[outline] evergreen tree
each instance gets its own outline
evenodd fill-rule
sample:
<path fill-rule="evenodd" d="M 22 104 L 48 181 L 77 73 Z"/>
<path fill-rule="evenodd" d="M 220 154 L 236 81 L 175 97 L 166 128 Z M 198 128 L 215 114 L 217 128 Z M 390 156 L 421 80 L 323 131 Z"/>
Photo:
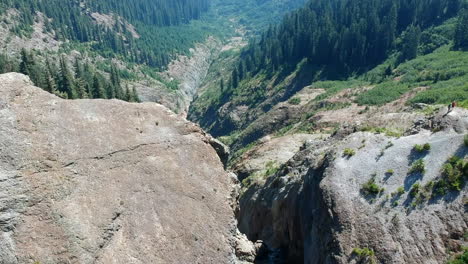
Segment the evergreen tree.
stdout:
<path fill-rule="evenodd" d="M 130 101 L 133 102 L 141 102 L 139 98 L 138 94 L 135 87 L 132 88 L 132 93 L 131 97 L 132 97 Z"/>
<path fill-rule="evenodd" d="M 60 59 L 60 66 L 59 88 L 58 90 L 66 94 L 68 99 L 77 99 L 78 97 L 72 74 L 69 70 L 68 67 L 67 63 L 64 56 L 63 55 Z"/>
<path fill-rule="evenodd" d="M 416 58 L 417 54 L 417 50 L 419 45 L 421 32 L 418 26 L 410 25 L 407 30 L 403 33 L 402 38 L 402 48 L 401 52 L 400 61 L 402 62 L 406 60 L 410 60 Z"/>
<path fill-rule="evenodd" d="M 128 102 L 131 102 L 132 100 L 132 93 L 129 88 L 128 84 L 127 83 L 125 90 L 125 95 L 124 100 Z"/>
<path fill-rule="evenodd" d="M 238 86 L 238 74 L 237 69 L 233 69 L 235 70 L 232 73 L 231 81 L 231 85 L 234 89 L 235 88 Z"/>
<path fill-rule="evenodd" d="M 105 98 L 104 95 L 104 90 L 98 74 L 95 74 L 93 79 L 93 83 L 91 92 L 90 96 L 92 96 L 92 98 Z"/>
<path fill-rule="evenodd" d="M 464 8 L 464 9 L 460 11 L 460 15 L 459 15 L 455 31 L 454 38 L 454 49 L 468 51 L 468 8 Z"/>
<path fill-rule="evenodd" d="M 31 74 L 30 73 L 31 64 L 33 63 L 31 60 L 30 56 L 24 47 L 22 50 L 21 48 L 21 60 L 19 68 L 20 73 L 27 75 Z"/>
<path fill-rule="evenodd" d="M 222 91 L 222 93 L 225 89 L 224 85 L 224 81 L 222 78 L 220 81 L 220 91 Z"/>

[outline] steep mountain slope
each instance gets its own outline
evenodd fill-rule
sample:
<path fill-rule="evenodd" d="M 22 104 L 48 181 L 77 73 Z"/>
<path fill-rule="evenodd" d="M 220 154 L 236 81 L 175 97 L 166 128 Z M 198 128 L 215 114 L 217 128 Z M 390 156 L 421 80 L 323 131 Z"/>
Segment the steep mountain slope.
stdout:
<path fill-rule="evenodd" d="M 215 0 L 211 1 L 201 0 L 177 1 L 121 1 L 117 4 L 110 1 L 89 2 L 83 1 L 40 1 L 23 0 L 19 1 L 3 1 L 0 5 L 0 72 L 16 71 L 29 75 L 36 85 L 62 97 L 75 98 L 115 98 L 128 100 L 125 91 L 127 84 L 131 93 L 138 92 L 142 101 L 158 101 L 176 112 L 186 112 L 200 81 L 204 79 L 208 68 L 224 46 L 221 42 L 231 39 L 242 42 L 244 36 L 254 34 L 265 27 L 273 18 L 300 6 L 305 0 L 270 0 L 266 1 L 244 0 L 235 3 Z M 73 78 L 65 85 L 61 84 L 62 56 Z M 93 67 L 90 79 L 79 75 L 79 67 Z M 106 77 L 116 73 L 122 81 L 122 87 Z M 25 61 L 30 65 L 22 68 L 19 61 Z M 100 89 L 108 90 L 102 93 L 92 92 Z M 23 48 L 28 56 L 19 55 Z M 176 65 L 176 72 L 168 66 Z M 234 4 L 240 8 L 233 9 Z"/>
<path fill-rule="evenodd" d="M 453 100 L 462 101 L 467 100 L 466 85 L 468 78 L 467 52 L 457 45 L 459 36 L 468 34 L 465 29 L 467 8 L 462 10 L 458 1 L 430 1 L 420 8 L 424 1 L 416 1 L 412 4 L 395 2 L 392 8 L 379 0 L 375 3 L 380 9 L 356 14 L 350 11 L 357 6 L 367 4 L 342 1 L 333 1 L 338 7 L 330 9 L 328 1 L 310 1 L 306 7 L 287 16 L 280 26 L 270 28 L 257 40 L 241 51 L 240 60 L 233 56 L 224 64 L 213 66 L 210 82 L 193 103 L 189 112 L 189 119 L 197 122 L 215 136 L 230 136 L 225 140 L 237 150 L 265 136 L 305 121 L 310 124 L 301 129 L 311 130 L 319 112 L 328 110 L 345 109 L 362 111 L 355 106 L 379 107 L 403 99 L 412 103 L 447 104 Z M 432 5 L 446 6 L 442 14 L 432 12 Z M 393 37 L 386 48 L 378 43 L 389 37 Z M 344 43 L 345 32 L 352 30 L 349 42 Z M 396 16 L 390 18 L 386 8 L 395 9 Z M 415 11 L 408 18 L 407 5 L 413 6 Z M 359 61 L 347 56 L 347 48 L 349 53 L 367 61 Z M 327 44 L 318 45 L 322 35 L 327 37 Z M 379 36 L 372 34 L 377 29 L 382 30 Z M 329 20 L 328 29 L 322 25 Z M 450 18 L 459 12 L 458 18 Z M 318 12 L 326 15 L 317 17 Z M 341 99 L 333 98 L 336 93 Z M 376 19 L 379 23 L 369 23 Z M 390 26 L 393 30 L 384 30 Z M 319 23 L 317 27 L 309 26 Z"/>
<path fill-rule="evenodd" d="M 230 146 L 232 151 L 228 167 L 237 174 L 241 185 L 236 213 L 239 228 L 253 243 L 264 245 L 257 252 L 256 261 L 279 263 L 443 263 L 460 254 L 467 256 L 467 232 L 466 203 L 468 172 L 467 134 L 468 114 L 466 110 L 468 99 L 468 53 L 465 45 L 468 34 L 466 29 L 468 9 L 463 8 L 464 1 L 328 1 L 312 0 L 303 8 L 286 16 L 281 24 L 271 27 L 243 49 L 222 53 L 222 59 L 213 64 L 199 94 L 191 105 L 188 117 Z M 459 105 L 449 113 L 446 105 L 454 101 Z"/>
<path fill-rule="evenodd" d="M 229 263 L 234 260 L 231 244 L 233 224 L 233 216 L 230 204 L 231 183 L 216 152 L 209 143 L 213 140 L 195 125 L 176 116 L 164 107 L 153 103 L 131 104 L 116 100 L 64 100 L 33 86 L 26 76 L 11 73 L 0 76 L 0 263 L 10 264 L 19 263 Z"/>
<path fill-rule="evenodd" d="M 309 139 L 293 157 L 282 165 L 261 174 L 254 174 L 245 180 L 239 201 L 238 219 L 240 231 L 245 233 L 253 241 L 261 240 L 269 249 L 282 252 L 286 263 L 446 263 L 453 253 L 462 252 L 467 243 L 468 218 L 466 214 L 467 187 L 456 183 L 447 169 L 456 163 L 456 168 L 462 170 L 458 180 L 466 181 L 468 174 L 468 139 L 462 140 L 468 131 L 468 110 L 457 109 L 447 115 L 443 110 L 430 122 L 425 120 L 424 127 L 431 129 L 437 128 L 441 132 L 433 133 L 424 129 L 419 134 L 398 138 L 364 132 L 352 133 L 352 128 L 325 139 Z M 253 159 L 265 155 L 260 146 L 252 150 L 250 155 Z M 429 144 L 431 150 L 419 152 L 412 147 L 416 144 Z M 422 170 L 413 169 L 420 159 L 424 164 Z M 251 158 L 240 162 L 252 163 Z"/>

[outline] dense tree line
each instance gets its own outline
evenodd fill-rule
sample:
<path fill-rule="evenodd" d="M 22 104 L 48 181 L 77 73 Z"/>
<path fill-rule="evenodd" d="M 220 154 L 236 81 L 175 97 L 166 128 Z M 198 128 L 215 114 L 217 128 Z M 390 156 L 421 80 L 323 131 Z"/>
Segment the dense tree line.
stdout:
<path fill-rule="evenodd" d="M 57 63 L 48 59 L 44 62 L 40 62 L 34 54 L 23 49 L 21 52 L 21 58 L 20 62 L 10 58 L 6 55 L 0 53 L 0 73 L 15 71 L 28 75 L 35 85 L 40 87 L 49 92 L 64 98 L 72 99 L 91 98 L 114 99 L 119 99 L 131 102 L 138 102 L 139 99 L 135 88 L 131 89 L 127 85 L 123 88 L 119 71 L 115 65 L 110 66 L 109 78 L 105 78 L 102 74 L 93 68 L 88 61 L 81 63 L 80 59 L 76 58 L 71 68 L 64 55 L 61 57 Z"/>
<path fill-rule="evenodd" d="M 261 71 L 274 72 L 281 70 L 292 70 L 298 63 L 304 59 L 318 68 L 328 68 L 345 75 L 366 70 L 382 62 L 390 53 L 396 49 L 400 51 L 399 61 L 409 60 L 416 56 L 422 29 L 439 24 L 448 19 L 457 15 L 463 4 L 463 0 L 310 0 L 305 7 L 286 16 L 281 24 L 271 27 L 257 39 L 253 40 L 242 52 L 240 61 L 231 78 L 231 85 L 236 87 L 239 82 L 247 76 L 251 76 Z M 468 15 L 463 11 L 458 24 L 455 42 L 456 47 L 461 49 L 465 47 L 468 36 L 467 26 Z"/>
<path fill-rule="evenodd" d="M 45 27 L 47 31 L 54 34 L 56 39 L 92 43 L 94 50 L 107 57 L 117 54 L 132 62 L 147 64 L 153 67 L 162 68 L 167 65 L 171 57 L 179 47 L 186 45 L 186 37 L 182 36 L 166 39 L 161 37 L 164 27 L 187 23 L 193 19 L 198 19 L 202 13 L 208 10 L 208 0 L 121 0 L 117 1 L 111 0 L 89 1 L 59 0 L 1 0 L 0 5 L 0 15 L 10 8 L 16 8 L 19 12 L 19 18 L 12 30 L 18 35 L 23 35 L 32 32 L 31 28 L 37 16 L 37 12 L 41 12 L 46 16 Z M 113 14 L 115 24 L 111 27 L 96 23 L 91 15 L 94 11 L 103 14 Z M 144 32 L 139 39 L 134 37 L 120 17 L 135 25 L 138 30 Z"/>
<path fill-rule="evenodd" d="M 460 50 L 468 51 L 468 7 L 465 7 L 460 13 L 455 31 L 454 38 L 454 48 Z"/>

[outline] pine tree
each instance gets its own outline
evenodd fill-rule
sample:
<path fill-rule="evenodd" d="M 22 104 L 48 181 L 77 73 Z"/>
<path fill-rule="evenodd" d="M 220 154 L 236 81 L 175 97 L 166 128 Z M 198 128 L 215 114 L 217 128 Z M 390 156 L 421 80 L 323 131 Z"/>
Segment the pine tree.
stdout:
<path fill-rule="evenodd" d="M 468 51 L 468 9 L 466 8 L 462 10 L 461 9 L 458 19 L 455 31 L 454 38 L 454 49 Z"/>
<path fill-rule="evenodd" d="M 105 98 L 104 95 L 104 90 L 101 83 L 100 79 L 98 76 L 98 74 L 95 74 L 93 79 L 93 83 L 90 96 L 92 96 L 92 98 Z"/>
<path fill-rule="evenodd" d="M 140 102 L 140 100 L 137 92 L 135 86 L 132 89 L 132 93 L 131 97 L 132 97 L 130 101 L 133 102 Z"/>
<path fill-rule="evenodd" d="M 417 54 L 417 50 L 419 45 L 421 32 L 419 27 L 418 26 L 410 25 L 407 30 L 403 33 L 402 38 L 402 47 L 400 59 L 401 62 L 408 60 L 410 60 L 416 58 Z"/>
<path fill-rule="evenodd" d="M 238 87 L 238 74 L 237 69 L 234 69 L 232 73 L 231 82 L 231 86 L 234 88 Z"/>
<path fill-rule="evenodd" d="M 222 93 L 225 89 L 224 85 L 224 81 L 222 78 L 220 81 L 220 90 Z"/>
<path fill-rule="evenodd" d="M 60 72 L 59 87 L 59 91 L 62 92 L 66 94 L 68 99 L 77 99 L 78 95 L 76 89 L 72 75 L 73 74 L 69 71 L 67 63 L 64 56 L 63 55 L 60 59 Z"/>
<path fill-rule="evenodd" d="M 127 83 L 125 91 L 125 95 L 124 100 L 128 102 L 130 102 L 132 99 L 132 94 L 129 88 L 128 84 Z"/>
<path fill-rule="evenodd" d="M 30 69 L 31 65 L 30 56 L 24 47 L 22 50 L 21 48 L 21 60 L 19 69 L 20 73 L 27 75 L 31 74 L 30 73 Z"/>

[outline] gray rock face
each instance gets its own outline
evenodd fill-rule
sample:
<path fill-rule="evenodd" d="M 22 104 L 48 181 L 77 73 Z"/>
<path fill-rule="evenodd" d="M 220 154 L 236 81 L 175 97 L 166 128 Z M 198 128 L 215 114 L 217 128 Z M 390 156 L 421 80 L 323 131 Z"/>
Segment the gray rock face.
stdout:
<path fill-rule="evenodd" d="M 153 103 L 131 104 L 115 100 L 63 100 L 32 86 L 27 76 L 12 73 L 0 76 L 0 264 L 29 263 L 145 263 L 231 263 L 234 254 L 231 246 L 232 212 L 230 205 L 230 180 L 208 137 L 196 126 L 176 116 L 162 106 Z"/>
<path fill-rule="evenodd" d="M 355 248 L 370 248 L 376 253 L 372 260 L 378 263 L 445 263 L 451 254 L 461 251 L 463 246 L 467 246 L 466 235 L 468 224 L 468 217 L 466 213 L 467 189 L 466 183 L 460 192 L 449 192 L 445 195 L 430 197 L 430 192 L 423 188 L 440 179 L 442 165 L 453 155 L 467 159 L 468 149 L 462 141 L 468 130 L 468 111 L 456 108 L 451 114 L 436 116 L 435 122 L 443 124 L 444 130 L 434 133 L 423 129 L 419 134 L 392 139 L 383 135 L 359 132 L 351 134 L 343 138 L 309 141 L 304 149 L 300 151 L 275 174 L 262 183 L 256 183 L 245 191 L 240 198 L 238 214 L 239 228 L 252 241 L 262 240 L 271 249 L 287 249 L 287 263 L 365 263 L 366 259 L 352 253 Z M 363 195 L 362 188 L 372 177 L 380 188 L 384 188 L 379 195 Z M 416 174 L 408 172 L 416 159 L 423 159 L 425 166 L 425 174 Z M 414 183 L 418 183 L 429 198 L 421 200 L 409 194 Z M 428 153 L 415 153 L 413 145 L 426 143 L 432 145 Z M 350 157 L 342 156 L 345 148 L 355 149 L 356 154 Z M 400 195 L 396 194 L 401 186 L 405 192 Z"/>

